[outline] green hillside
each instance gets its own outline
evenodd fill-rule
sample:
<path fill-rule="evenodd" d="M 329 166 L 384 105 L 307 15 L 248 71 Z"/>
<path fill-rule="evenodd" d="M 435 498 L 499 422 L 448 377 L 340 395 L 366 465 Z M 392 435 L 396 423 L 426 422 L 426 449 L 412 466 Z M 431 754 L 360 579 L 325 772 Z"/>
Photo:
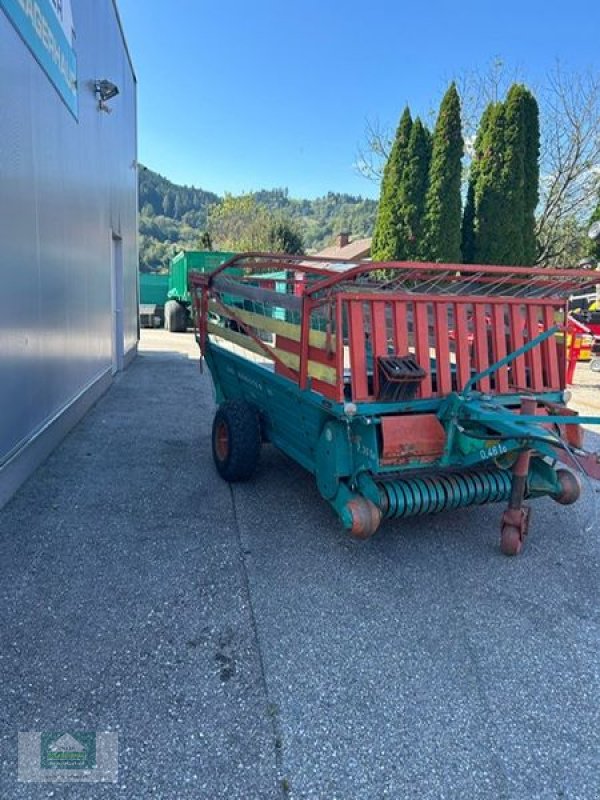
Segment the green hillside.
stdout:
<path fill-rule="evenodd" d="M 166 268 L 173 253 L 182 248 L 202 249 L 201 237 L 209 228 L 209 209 L 222 201 L 216 194 L 192 187 L 177 185 L 140 164 L 139 173 L 140 246 L 140 270 L 146 271 Z M 326 196 L 311 200 L 291 198 L 285 188 L 255 191 L 252 196 L 256 202 L 270 211 L 291 221 L 301 237 L 306 252 L 315 251 L 332 244 L 337 233 L 346 229 L 356 238 L 372 235 L 377 206 L 377 201 L 352 195 L 328 192 Z M 218 249 L 220 243 L 213 238 L 213 248 Z"/>

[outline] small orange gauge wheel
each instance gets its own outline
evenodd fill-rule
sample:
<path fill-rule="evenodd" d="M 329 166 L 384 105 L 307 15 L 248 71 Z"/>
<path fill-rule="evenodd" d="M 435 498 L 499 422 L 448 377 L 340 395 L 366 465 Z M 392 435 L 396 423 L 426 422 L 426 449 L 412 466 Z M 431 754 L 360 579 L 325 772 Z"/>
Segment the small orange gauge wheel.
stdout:
<path fill-rule="evenodd" d="M 501 550 L 504 555 L 512 556 L 520 554 L 523 544 L 523 539 L 520 531 L 517 527 L 510 525 L 504 525 L 501 532 Z"/>
<path fill-rule="evenodd" d="M 379 526 L 381 521 L 381 511 L 374 503 L 366 498 L 360 497 L 356 497 L 348 502 L 347 507 L 350 512 L 352 519 L 352 524 L 351 533 L 354 537 L 362 539 L 368 539 L 375 533 Z"/>
<path fill-rule="evenodd" d="M 581 492 L 581 484 L 577 475 L 566 469 L 558 469 L 557 476 L 561 489 L 559 494 L 554 496 L 555 501 L 563 505 L 569 505 L 574 503 L 579 499 Z"/>

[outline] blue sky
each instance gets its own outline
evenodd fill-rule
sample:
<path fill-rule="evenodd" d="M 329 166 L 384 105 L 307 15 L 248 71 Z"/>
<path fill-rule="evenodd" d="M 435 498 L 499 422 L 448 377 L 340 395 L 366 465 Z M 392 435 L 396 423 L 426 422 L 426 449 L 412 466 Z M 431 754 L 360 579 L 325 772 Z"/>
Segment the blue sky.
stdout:
<path fill-rule="evenodd" d="M 482 69 L 498 56 L 536 84 L 558 58 L 567 68 L 600 70 L 600 5 L 597 1 L 525 0 L 443 2 L 434 0 L 425 3 L 384 0 L 332 2 L 328 0 L 256 0 L 250 3 L 239 0 L 170 0 L 117 0 L 139 83 L 139 155 L 142 162 L 174 181 L 195 185 L 221 194 L 287 186 L 293 197 L 313 197 L 332 191 L 378 196 L 378 187 L 356 174 L 354 164 L 367 117 L 394 126 L 405 103 L 416 113 L 427 115 L 438 103 L 449 80 L 463 71 Z"/>

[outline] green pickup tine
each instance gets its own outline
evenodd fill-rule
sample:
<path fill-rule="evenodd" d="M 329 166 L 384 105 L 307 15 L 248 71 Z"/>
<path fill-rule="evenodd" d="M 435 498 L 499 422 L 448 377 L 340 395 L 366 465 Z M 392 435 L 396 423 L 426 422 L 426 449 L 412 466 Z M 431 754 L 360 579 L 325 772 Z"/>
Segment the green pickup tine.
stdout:
<path fill-rule="evenodd" d="M 510 363 L 534 348 L 552 336 L 560 330 L 562 326 L 556 325 L 540 334 L 517 350 L 491 365 L 491 366 L 471 377 L 462 390 L 463 398 L 467 395 L 473 385 L 484 378 L 488 377 L 502 367 Z"/>

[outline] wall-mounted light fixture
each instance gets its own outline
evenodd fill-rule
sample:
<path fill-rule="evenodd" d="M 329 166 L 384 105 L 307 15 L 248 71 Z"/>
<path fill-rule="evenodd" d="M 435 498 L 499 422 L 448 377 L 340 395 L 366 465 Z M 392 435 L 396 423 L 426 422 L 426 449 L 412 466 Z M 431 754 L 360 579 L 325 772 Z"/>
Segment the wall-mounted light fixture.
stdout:
<path fill-rule="evenodd" d="M 113 98 L 119 94 L 119 88 L 112 82 L 106 79 L 94 81 L 94 90 L 98 98 L 98 109 L 107 113 L 111 113 L 112 109 L 107 105 L 107 101 Z"/>

